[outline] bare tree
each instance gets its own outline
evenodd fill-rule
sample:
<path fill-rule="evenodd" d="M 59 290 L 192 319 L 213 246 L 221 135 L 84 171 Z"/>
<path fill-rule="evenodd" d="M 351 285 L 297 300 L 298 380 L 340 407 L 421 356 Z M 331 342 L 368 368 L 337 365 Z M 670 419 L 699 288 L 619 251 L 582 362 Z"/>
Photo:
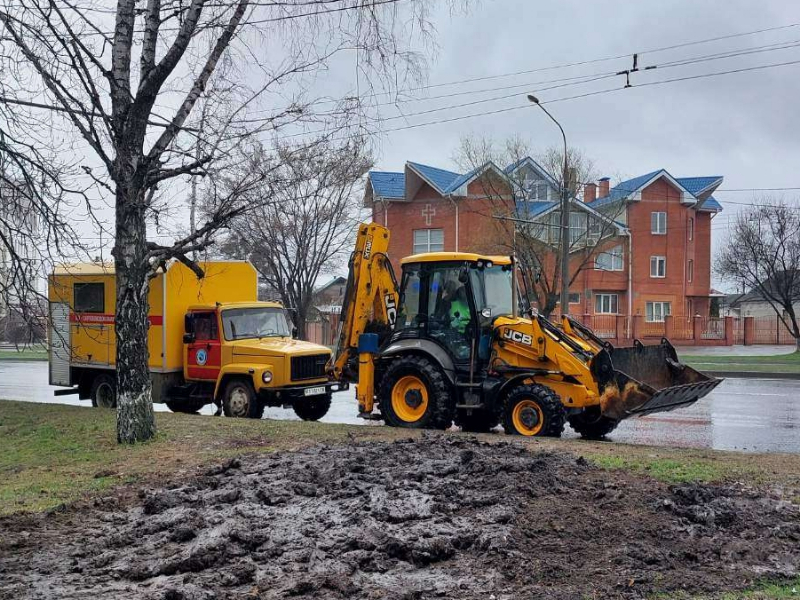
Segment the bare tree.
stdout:
<path fill-rule="evenodd" d="M 567 183 L 573 202 L 569 232 L 563 232 L 560 223 L 560 200 L 563 183 L 563 149 L 549 148 L 540 154 L 534 153 L 520 138 L 511 138 L 499 145 L 489 138 L 463 138 L 454 161 L 464 170 L 478 170 L 484 172 L 479 180 L 483 194 L 490 202 L 472 208 L 483 213 L 487 231 L 481 237 L 481 251 L 515 252 L 519 261 L 528 291 L 542 314 L 549 316 L 557 306 L 561 287 L 560 244 L 562 234 L 569 234 L 570 286 L 585 268 L 595 268 L 598 256 L 603 256 L 614 245 L 620 229 L 615 219 L 624 208 L 620 203 L 607 204 L 599 211 L 578 202 L 583 183 L 595 180 L 593 164 L 579 149 L 568 148 L 568 171 L 571 180 Z M 524 165 L 531 156 L 538 156 L 534 166 L 543 170 L 546 179 L 532 181 Z M 493 247 L 486 247 L 486 240 L 494 240 Z M 546 189 L 556 190 L 544 195 Z"/>
<path fill-rule="evenodd" d="M 360 103 L 357 98 L 329 103 L 326 111 L 317 111 L 306 97 L 307 77 L 325 68 L 331 57 L 342 51 L 357 52 L 360 74 L 377 73 L 379 82 L 391 83 L 419 70 L 418 57 L 404 48 L 410 29 L 425 23 L 423 3 L 413 3 L 400 20 L 395 0 L 303 0 L 269 3 L 246 0 L 118 0 L 113 8 L 98 0 L 1 0 L 0 10 L 3 44 L 0 54 L 0 143 L 14 158 L 27 196 L 35 200 L 38 212 L 47 217 L 52 239 L 76 242 L 71 255 L 88 251 L 71 223 L 94 218 L 98 229 L 113 236 L 116 279 L 117 440 L 129 443 L 153 437 L 155 430 L 146 342 L 149 283 L 159 266 L 172 259 L 183 261 L 202 277 L 202 270 L 189 256 L 212 243 L 215 233 L 252 207 L 244 199 L 278 167 L 249 172 L 216 198 L 204 224 L 164 244 L 148 240 L 148 229 L 161 228 L 172 204 L 169 183 L 188 176 L 210 174 L 248 139 L 265 132 L 273 134 L 293 124 L 302 135 L 305 123 L 317 123 L 330 134 Z M 195 108 L 200 98 L 211 88 L 217 93 L 205 96 L 210 104 L 198 121 Z M 103 205 L 113 211 L 112 227 L 101 216 Z M 82 159 L 74 159 L 76 143 L 84 144 Z"/>
<path fill-rule="evenodd" d="M 312 148 L 302 147 L 299 151 L 280 145 L 275 155 L 267 155 L 262 151 L 254 154 L 260 164 L 280 164 L 272 180 L 262 182 L 251 191 L 254 197 L 269 197 L 272 202 L 260 204 L 256 210 L 234 220 L 229 237 L 222 246 L 223 254 L 237 258 L 246 258 L 256 267 L 264 283 L 276 292 L 283 304 L 288 307 L 298 334 L 304 338 L 316 284 L 321 274 L 329 273 L 352 242 L 352 234 L 359 219 L 359 199 L 364 175 L 372 165 L 372 159 L 362 140 L 355 138 L 338 145 L 325 141 Z"/>
<path fill-rule="evenodd" d="M 717 257 L 715 270 L 719 276 L 738 285 L 744 285 L 770 305 L 780 320 L 795 338 L 797 349 L 800 350 L 800 327 L 798 323 L 797 307 L 800 302 L 800 213 L 797 206 L 767 198 L 759 200 L 755 206 L 739 212 Z"/>

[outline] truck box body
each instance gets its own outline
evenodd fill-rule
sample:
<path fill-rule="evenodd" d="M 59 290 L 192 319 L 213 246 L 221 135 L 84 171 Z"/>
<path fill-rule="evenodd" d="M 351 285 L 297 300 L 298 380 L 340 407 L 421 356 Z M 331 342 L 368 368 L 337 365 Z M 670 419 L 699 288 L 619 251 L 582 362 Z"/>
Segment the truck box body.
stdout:
<path fill-rule="evenodd" d="M 114 369 L 116 360 L 115 313 L 116 303 L 115 273 L 113 266 L 95 263 L 57 267 L 49 280 L 50 326 L 50 384 L 56 386 L 72 386 L 77 384 L 76 375 L 82 368 Z M 184 352 L 183 337 L 185 316 L 191 305 L 257 300 L 257 274 L 250 263 L 241 261 L 209 262 L 199 263 L 206 276 L 200 280 L 188 267 L 177 261 L 169 264 L 165 272 L 160 272 L 150 281 L 148 346 L 150 370 L 154 374 L 182 373 Z"/>

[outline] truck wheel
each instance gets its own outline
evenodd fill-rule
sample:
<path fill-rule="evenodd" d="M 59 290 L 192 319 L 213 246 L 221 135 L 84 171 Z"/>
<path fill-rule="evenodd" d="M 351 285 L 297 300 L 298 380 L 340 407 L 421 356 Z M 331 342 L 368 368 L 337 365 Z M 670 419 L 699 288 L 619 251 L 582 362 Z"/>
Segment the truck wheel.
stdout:
<path fill-rule="evenodd" d="M 90 395 L 92 406 L 96 407 L 109 409 L 116 408 L 116 380 L 115 376 L 107 374 L 102 374 L 95 377 L 91 386 Z"/>
<path fill-rule="evenodd" d="M 464 410 L 457 412 L 455 420 L 455 424 L 461 427 L 462 431 L 466 432 L 481 433 L 486 433 L 490 431 L 499 424 L 499 419 L 496 415 L 492 414 L 485 410 L 480 409 L 476 409 L 468 416 Z"/>
<path fill-rule="evenodd" d="M 588 410 L 569 417 L 568 422 L 572 429 L 586 439 L 598 440 L 604 438 L 614 430 L 619 423 L 619 421 L 600 415 L 598 411 Z"/>
<path fill-rule="evenodd" d="M 308 397 L 295 401 L 292 408 L 298 417 L 305 421 L 316 421 L 325 416 L 330 408 L 332 400 L 332 393 Z"/>
<path fill-rule="evenodd" d="M 562 434 L 565 422 L 565 411 L 558 395 L 545 385 L 534 384 L 517 386 L 508 394 L 505 403 L 503 426 L 506 433 L 516 435 L 558 437 Z"/>
<path fill-rule="evenodd" d="M 223 395 L 223 410 L 226 417 L 247 418 L 259 419 L 263 416 L 264 406 L 257 398 L 255 391 L 251 382 L 243 379 L 235 379 L 227 382 Z"/>
<path fill-rule="evenodd" d="M 196 414 L 205 406 L 206 402 L 198 400 L 168 400 L 164 402 L 170 410 L 175 413 Z"/>
<path fill-rule="evenodd" d="M 393 361 L 385 372 L 380 385 L 379 401 L 382 417 L 387 425 L 397 427 L 427 429 L 446 429 L 451 425 L 454 414 L 454 402 L 448 386 L 440 369 L 428 359 L 415 356 L 405 356 Z"/>

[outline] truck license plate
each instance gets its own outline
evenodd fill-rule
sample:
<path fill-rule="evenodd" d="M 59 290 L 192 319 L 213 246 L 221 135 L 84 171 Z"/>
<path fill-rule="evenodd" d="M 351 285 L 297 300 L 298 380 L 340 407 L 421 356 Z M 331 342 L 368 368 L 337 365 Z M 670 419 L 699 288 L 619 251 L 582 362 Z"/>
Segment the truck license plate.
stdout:
<path fill-rule="evenodd" d="M 306 388 L 304 391 L 304 395 L 306 396 L 321 395 L 326 393 L 326 389 L 325 386 L 319 386 L 317 387 Z"/>

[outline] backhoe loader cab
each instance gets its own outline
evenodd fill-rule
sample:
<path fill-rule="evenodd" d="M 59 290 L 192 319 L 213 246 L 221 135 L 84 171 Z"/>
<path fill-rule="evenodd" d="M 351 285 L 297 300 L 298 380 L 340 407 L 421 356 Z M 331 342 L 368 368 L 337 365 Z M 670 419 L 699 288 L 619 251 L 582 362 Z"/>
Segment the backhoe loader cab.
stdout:
<path fill-rule="evenodd" d="M 501 423 L 508 434 L 560 436 L 566 422 L 585 437 L 601 437 L 611 432 L 620 420 L 635 415 L 664 411 L 691 404 L 708 393 L 720 382 L 681 364 L 667 339 L 657 346 L 644 346 L 636 340 L 632 348 L 615 349 L 581 324 L 566 316 L 558 326 L 539 315 L 518 317 L 513 258 L 449 252 L 419 254 L 403 259 L 401 281 L 398 287 L 387 254 L 389 230 L 377 224 L 363 224 L 359 230 L 343 305 L 340 337 L 331 372 L 341 382 L 358 382 L 356 394 L 361 417 L 384 420 L 390 426 L 417 428 L 447 428 L 454 422 L 466 431 L 487 431 Z"/>
<path fill-rule="evenodd" d="M 435 343 L 447 354 L 454 364 L 468 370 L 473 358 L 487 360 L 494 318 L 501 315 L 512 316 L 514 311 L 513 266 L 509 257 L 480 257 L 476 255 L 459 253 L 432 253 L 412 256 L 402 261 L 403 272 L 400 289 L 398 318 L 395 324 L 392 340 L 411 339 L 429 340 Z"/>

